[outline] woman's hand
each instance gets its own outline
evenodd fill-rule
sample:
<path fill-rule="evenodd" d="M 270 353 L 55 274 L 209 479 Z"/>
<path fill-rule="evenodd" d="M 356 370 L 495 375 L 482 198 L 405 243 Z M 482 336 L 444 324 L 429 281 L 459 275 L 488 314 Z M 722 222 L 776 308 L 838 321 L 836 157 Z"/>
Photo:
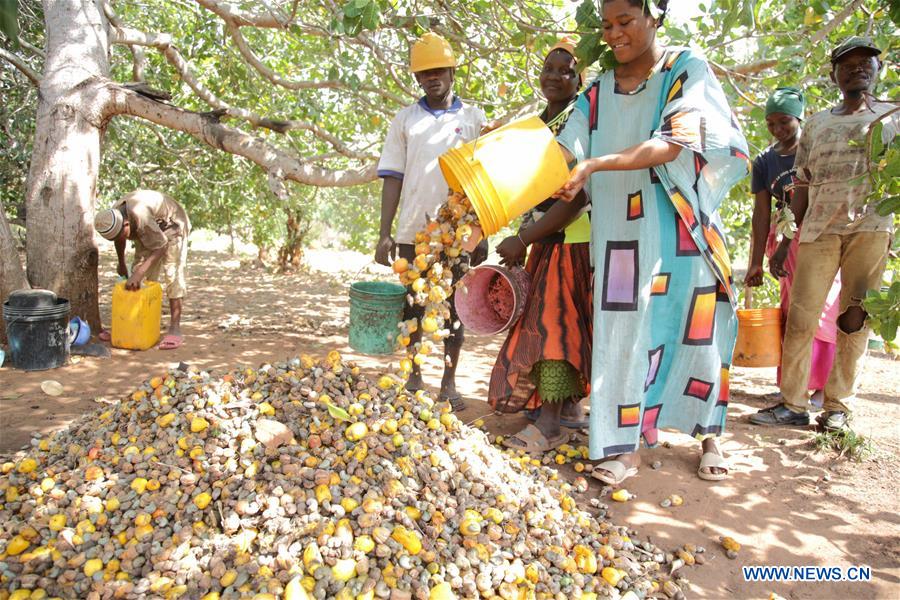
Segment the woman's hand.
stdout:
<path fill-rule="evenodd" d="M 527 247 L 518 235 L 516 236 L 510 236 L 506 238 L 497 246 L 496 250 L 501 258 L 501 264 L 507 267 L 511 267 L 520 265 L 524 262 L 524 258 L 527 250 Z"/>
<path fill-rule="evenodd" d="M 564 184 L 562 188 L 552 195 L 553 197 L 569 202 L 584 188 L 593 172 L 591 165 L 588 161 L 582 161 L 575 165 L 570 173 L 568 181 Z"/>
<path fill-rule="evenodd" d="M 784 267 L 784 263 L 787 257 L 790 244 L 792 240 L 785 238 L 779 244 L 769 261 L 769 269 L 773 276 L 780 278 L 789 276 L 790 274 Z"/>
<path fill-rule="evenodd" d="M 503 125 L 503 122 L 499 120 L 493 120 L 486 123 L 482 128 L 479 135 L 484 135 L 488 133 L 497 129 Z"/>
<path fill-rule="evenodd" d="M 750 265 L 748 269 L 747 273 L 744 279 L 744 284 L 748 287 L 755 287 L 763 285 L 764 271 L 761 265 Z"/>

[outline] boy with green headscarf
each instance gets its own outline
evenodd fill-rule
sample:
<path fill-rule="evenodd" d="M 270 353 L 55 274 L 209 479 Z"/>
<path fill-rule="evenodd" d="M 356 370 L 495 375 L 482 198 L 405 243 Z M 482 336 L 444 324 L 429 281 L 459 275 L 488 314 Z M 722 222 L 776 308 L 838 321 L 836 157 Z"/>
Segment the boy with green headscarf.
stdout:
<path fill-rule="evenodd" d="M 804 117 L 805 100 L 802 92 L 798 88 L 785 87 L 776 89 L 766 103 L 766 125 L 775 142 L 753 161 L 751 190 L 755 197 L 752 225 L 751 259 L 744 282 L 749 288 L 763 283 L 763 253 L 771 259 L 777 244 L 777 236 L 794 223 L 789 206 L 794 193 L 796 181 L 795 157 L 801 133 L 801 124 Z M 813 401 L 821 407 L 823 389 L 832 365 L 835 351 L 837 310 L 840 280 L 836 277 L 819 320 L 819 326 L 812 344 L 812 365 L 807 388 L 814 392 Z M 791 245 L 785 263 L 790 274 L 779 279 L 780 287 L 782 323 L 786 323 L 798 247 L 796 239 Z M 780 367 L 776 378 L 780 385 L 782 375 Z M 773 201 L 775 212 L 774 224 L 771 218 Z"/>

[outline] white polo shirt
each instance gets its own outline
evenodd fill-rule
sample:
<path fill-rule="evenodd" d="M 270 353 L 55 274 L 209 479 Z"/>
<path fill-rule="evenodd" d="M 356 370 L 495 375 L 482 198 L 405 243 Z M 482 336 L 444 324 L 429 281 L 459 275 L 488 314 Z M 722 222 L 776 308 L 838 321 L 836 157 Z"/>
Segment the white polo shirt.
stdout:
<path fill-rule="evenodd" d="M 451 107 L 446 110 L 434 110 L 429 107 L 424 97 L 417 102 L 400 110 L 391 123 L 378 166 L 378 177 L 395 177 L 403 180 L 397 229 L 395 239 L 396 243 L 413 244 L 416 233 L 424 227 L 428 216 L 434 216 L 437 210 L 446 200 L 448 193 L 448 186 L 439 167 L 438 157 L 448 150 L 476 138 L 486 121 L 482 109 L 464 104 L 458 97 L 454 97 Z"/>

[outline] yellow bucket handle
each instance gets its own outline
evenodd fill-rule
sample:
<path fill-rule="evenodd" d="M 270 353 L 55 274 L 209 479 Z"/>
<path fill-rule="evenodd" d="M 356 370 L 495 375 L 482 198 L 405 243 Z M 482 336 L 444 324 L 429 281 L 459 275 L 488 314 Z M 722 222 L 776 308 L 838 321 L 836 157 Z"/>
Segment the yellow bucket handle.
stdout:
<path fill-rule="evenodd" d="M 474 141 L 473 142 L 472 155 L 470 159 L 471 163 L 477 162 L 475 154 L 476 154 L 478 141 L 480 140 L 481 135 L 481 131 L 479 128 L 479 131 Z"/>

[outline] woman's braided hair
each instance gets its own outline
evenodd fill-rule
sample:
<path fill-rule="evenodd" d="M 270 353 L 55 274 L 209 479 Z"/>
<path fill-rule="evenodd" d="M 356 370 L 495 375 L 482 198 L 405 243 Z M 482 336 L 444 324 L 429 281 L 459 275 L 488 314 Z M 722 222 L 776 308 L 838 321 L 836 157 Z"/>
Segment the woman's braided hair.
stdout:
<path fill-rule="evenodd" d="M 655 17 L 657 21 L 657 26 L 662 26 L 668 7 L 669 0 L 626 0 L 630 5 L 642 8 L 645 15 Z M 601 0 L 605 4 L 611 0 Z"/>

